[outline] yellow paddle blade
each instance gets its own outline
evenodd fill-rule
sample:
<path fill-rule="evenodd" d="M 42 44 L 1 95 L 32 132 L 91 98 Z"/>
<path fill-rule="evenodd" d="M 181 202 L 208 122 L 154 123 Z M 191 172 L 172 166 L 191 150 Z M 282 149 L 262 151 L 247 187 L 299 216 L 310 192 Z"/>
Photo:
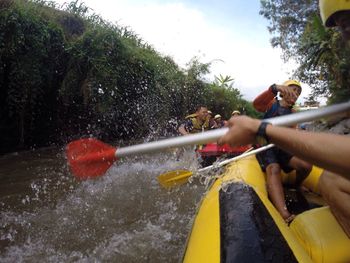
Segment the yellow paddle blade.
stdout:
<path fill-rule="evenodd" d="M 161 185 L 166 188 L 169 188 L 175 186 L 184 184 L 188 182 L 188 178 L 192 176 L 193 174 L 193 172 L 186 170 L 174 170 L 176 171 L 171 171 L 160 175 L 158 176 L 158 180 Z"/>

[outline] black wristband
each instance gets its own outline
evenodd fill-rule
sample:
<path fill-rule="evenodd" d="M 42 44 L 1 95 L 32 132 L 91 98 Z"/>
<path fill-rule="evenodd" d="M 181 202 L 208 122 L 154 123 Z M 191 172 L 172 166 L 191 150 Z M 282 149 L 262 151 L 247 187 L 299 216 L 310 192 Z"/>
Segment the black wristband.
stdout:
<path fill-rule="evenodd" d="M 269 143 L 269 140 L 266 133 L 266 129 L 268 125 L 271 125 L 271 123 L 267 122 L 261 122 L 261 123 L 256 134 L 256 142 L 261 145 L 265 145 Z"/>
<path fill-rule="evenodd" d="M 277 85 L 276 84 L 272 84 L 270 87 L 272 92 L 275 94 L 273 95 L 277 95 L 278 91 L 277 89 Z"/>

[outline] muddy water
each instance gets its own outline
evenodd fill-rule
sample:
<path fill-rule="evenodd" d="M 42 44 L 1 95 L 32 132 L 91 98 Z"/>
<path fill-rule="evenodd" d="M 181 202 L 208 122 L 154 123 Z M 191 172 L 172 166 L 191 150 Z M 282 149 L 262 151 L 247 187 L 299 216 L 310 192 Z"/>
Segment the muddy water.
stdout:
<path fill-rule="evenodd" d="M 62 149 L 51 148 L 0 156 L 0 262 L 180 262 L 184 247 L 197 206 L 206 188 L 197 182 L 168 190 L 162 188 L 157 181 L 157 176 L 165 172 L 178 169 L 193 169 L 197 166 L 193 152 L 188 150 L 178 162 L 171 152 L 118 161 L 102 178 L 79 182 L 69 173 Z"/>

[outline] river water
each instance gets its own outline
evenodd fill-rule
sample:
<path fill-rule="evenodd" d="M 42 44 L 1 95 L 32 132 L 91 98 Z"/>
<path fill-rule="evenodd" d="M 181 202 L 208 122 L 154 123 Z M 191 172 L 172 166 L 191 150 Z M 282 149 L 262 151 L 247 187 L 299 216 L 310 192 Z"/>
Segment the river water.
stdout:
<path fill-rule="evenodd" d="M 162 153 L 117 161 L 106 174 L 96 180 L 78 181 L 70 174 L 65 158 L 64 149 L 47 148 L 39 150 L 9 154 L 0 157 L 0 262 L 180 262 L 186 242 L 198 204 L 205 191 L 205 186 L 197 182 L 176 187 L 169 190 L 163 188 L 158 184 L 157 176 L 168 171 L 180 169 L 195 170 L 197 165 L 193 151 L 186 151 L 179 161 L 172 152 Z"/>

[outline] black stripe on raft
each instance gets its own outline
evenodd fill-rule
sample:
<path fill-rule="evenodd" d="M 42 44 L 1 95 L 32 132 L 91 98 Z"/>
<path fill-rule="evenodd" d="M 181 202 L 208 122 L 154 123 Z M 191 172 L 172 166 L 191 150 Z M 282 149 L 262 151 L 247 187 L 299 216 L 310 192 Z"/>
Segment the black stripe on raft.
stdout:
<path fill-rule="evenodd" d="M 220 234 L 221 256 L 221 262 L 240 262 L 297 262 L 296 258 L 270 215 L 265 207 L 253 189 L 248 185 L 240 183 L 233 183 L 224 186 L 225 190 L 221 189 L 219 194 L 220 210 Z"/>

